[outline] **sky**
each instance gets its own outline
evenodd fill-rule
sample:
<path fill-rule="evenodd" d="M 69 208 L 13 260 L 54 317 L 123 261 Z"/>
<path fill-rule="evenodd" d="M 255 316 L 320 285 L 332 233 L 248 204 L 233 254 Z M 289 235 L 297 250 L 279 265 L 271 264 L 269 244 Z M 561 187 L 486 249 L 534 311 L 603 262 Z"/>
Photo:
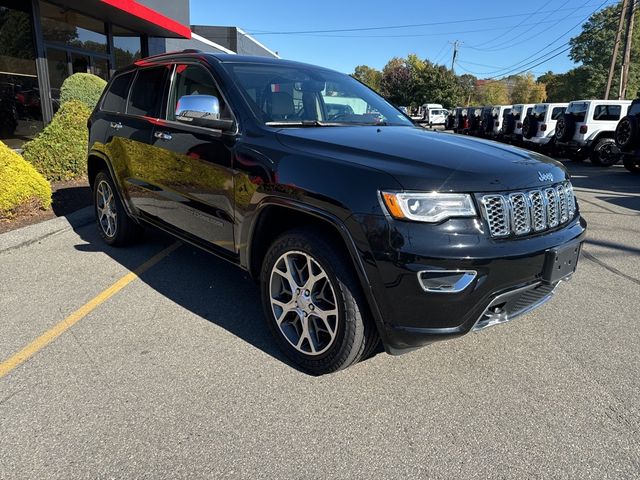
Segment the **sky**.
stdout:
<path fill-rule="evenodd" d="M 532 0 L 525 2 L 510 0 L 416 0 L 372 1 L 354 0 L 294 1 L 242 0 L 232 3 L 207 0 L 190 0 L 191 23 L 201 25 L 232 25 L 242 28 L 283 58 L 320 65 L 350 74 L 358 64 L 381 69 L 394 56 L 406 57 L 410 52 L 439 64 L 451 65 L 454 40 L 461 41 L 455 69 L 456 74 L 471 73 L 481 78 L 494 78 L 528 69 L 537 76 L 547 71 L 564 72 L 575 66 L 564 50 L 569 39 L 580 31 L 580 25 L 597 9 L 617 3 L 617 0 Z"/>

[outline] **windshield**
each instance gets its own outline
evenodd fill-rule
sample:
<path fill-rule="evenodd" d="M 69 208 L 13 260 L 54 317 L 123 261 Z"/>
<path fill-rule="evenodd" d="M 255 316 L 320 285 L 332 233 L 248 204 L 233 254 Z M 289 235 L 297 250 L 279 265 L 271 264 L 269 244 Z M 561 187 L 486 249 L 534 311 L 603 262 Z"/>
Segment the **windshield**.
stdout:
<path fill-rule="evenodd" d="M 391 125 L 414 126 L 408 118 L 377 94 L 349 76 L 328 70 L 305 65 L 283 65 L 260 63 L 228 63 L 223 65 L 235 81 L 257 118 L 266 125 L 344 125 Z"/>

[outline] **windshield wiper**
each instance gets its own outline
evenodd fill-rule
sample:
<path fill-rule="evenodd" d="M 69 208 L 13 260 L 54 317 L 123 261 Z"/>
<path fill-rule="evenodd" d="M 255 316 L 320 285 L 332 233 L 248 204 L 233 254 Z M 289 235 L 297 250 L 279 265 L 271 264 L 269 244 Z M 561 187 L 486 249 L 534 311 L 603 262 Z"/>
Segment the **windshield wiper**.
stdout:
<path fill-rule="evenodd" d="M 317 127 L 340 126 L 344 126 L 349 124 L 344 123 L 330 122 L 325 122 L 317 120 L 304 120 L 288 121 L 270 121 L 265 123 L 265 125 L 275 127 Z"/>

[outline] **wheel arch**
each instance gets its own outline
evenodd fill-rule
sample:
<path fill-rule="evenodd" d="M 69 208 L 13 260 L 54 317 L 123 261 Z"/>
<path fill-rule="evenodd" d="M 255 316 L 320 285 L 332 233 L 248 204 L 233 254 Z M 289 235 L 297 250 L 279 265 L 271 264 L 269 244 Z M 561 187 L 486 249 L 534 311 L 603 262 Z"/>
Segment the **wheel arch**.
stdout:
<path fill-rule="evenodd" d="M 102 170 L 106 169 L 109 173 L 116 187 L 116 191 L 119 198 L 130 217 L 136 218 L 133 214 L 129 203 L 121 188 L 120 181 L 116 175 L 112 164 L 108 157 L 101 152 L 95 150 L 91 150 L 88 155 L 87 160 L 87 174 L 90 188 L 93 190 L 94 183 L 96 175 Z"/>
<path fill-rule="evenodd" d="M 330 241 L 344 252 L 350 260 L 358 278 L 372 317 L 383 342 L 386 346 L 386 336 L 382 316 L 378 305 L 371 290 L 369 277 L 363 263 L 355 240 L 344 222 L 335 215 L 319 208 L 295 202 L 289 202 L 278 199 L 270 199 L 260 204 L 246 233 L 246 241 L 240 253 L 242 265 L 247 269 L 254 280 L 258 281 L 263 261 L 270 245 L 281 234 L 289 230 L 300 227 L 313 227 L 324 230 L 329 237 Z"/>

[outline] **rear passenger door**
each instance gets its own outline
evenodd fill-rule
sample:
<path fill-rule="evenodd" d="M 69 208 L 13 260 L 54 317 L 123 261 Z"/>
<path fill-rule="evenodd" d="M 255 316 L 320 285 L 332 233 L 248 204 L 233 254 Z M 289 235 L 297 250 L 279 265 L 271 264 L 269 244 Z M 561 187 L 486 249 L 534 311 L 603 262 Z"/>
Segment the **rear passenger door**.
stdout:
<path fill-rule="evenodd" d="M 154 126 L 161 111 L 169 68 L 165 65 L 140 69 L 126 75 L 132 75 L 131 83 L 126 100 L 124 111 L 120 113 L 122 100 L 114 98 L 114 107 L 109 102 L 109 95 L 105 97 L 103 109 L 115 110 L 106 114 L 106 118 L 109 123 L 105 140 L 105 149 L 111 161 L 122 190 L 135 213 L 143 216 L 156 217 L 156 201 L 154 181 L 156 170 L 151 149 L 151 140 Z M 116 79 L 112 86 L 116 87 Z"/>
<path fill-rule="evenodd" d="M 219 99 L 221 120 L 234 118 L 212 75 L 206 67 L 197 63 L 178 63 L 173 70 L 166 111 L 166 120 L 157 124 L 153 131 L 152 143 L 155 154 L 158 194 L 157 214 L 160 221 L 196 239 L 231 251 L 235 250 L 233 233 L 234 217 L 234 186 L 236 182 L 232 170 L 234 135 L 222 133 L 212 129 L 191 125 L 177 121 L 175 115 L 176 107 L 180 98 L 191 95 L 211 95 Z"/>

